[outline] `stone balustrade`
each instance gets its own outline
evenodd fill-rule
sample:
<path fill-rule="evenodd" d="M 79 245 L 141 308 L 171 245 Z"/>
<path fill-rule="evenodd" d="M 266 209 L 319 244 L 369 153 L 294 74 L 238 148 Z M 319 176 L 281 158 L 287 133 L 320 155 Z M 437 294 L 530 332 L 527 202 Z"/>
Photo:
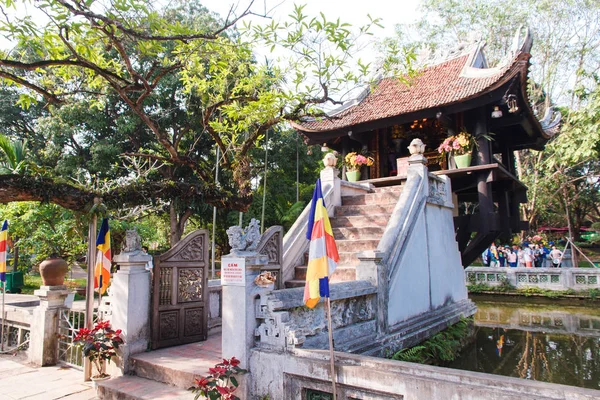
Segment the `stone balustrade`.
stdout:
<path fill-rule="evenodd" d="M 600 289 L 600 269 L 592 268 L 542 268 L 478 267 L 469 267 L 465 269 L 465 277 L 468 284 L 486 284 L 490 286 L 498 286 L 506 282 L 516 288 L 520 288 L 537 287 L 542 289 L 559 290 L 564 290 L 571 289 L 575 290 Z"/>

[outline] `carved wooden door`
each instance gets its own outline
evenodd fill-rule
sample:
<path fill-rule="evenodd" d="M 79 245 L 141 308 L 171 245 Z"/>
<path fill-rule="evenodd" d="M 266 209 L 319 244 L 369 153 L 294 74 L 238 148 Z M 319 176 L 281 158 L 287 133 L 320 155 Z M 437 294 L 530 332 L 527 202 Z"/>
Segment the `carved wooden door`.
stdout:
<path fill-rule="evenodd" d="M 206 340 L 208 327 L 208 286 L 207 282 L 208 260 L 208 230 L 197 230 L 187 236 L 165 253 L 155 258 L 155 264 L 153 277 L 152 344 L 153 349 Z"/>

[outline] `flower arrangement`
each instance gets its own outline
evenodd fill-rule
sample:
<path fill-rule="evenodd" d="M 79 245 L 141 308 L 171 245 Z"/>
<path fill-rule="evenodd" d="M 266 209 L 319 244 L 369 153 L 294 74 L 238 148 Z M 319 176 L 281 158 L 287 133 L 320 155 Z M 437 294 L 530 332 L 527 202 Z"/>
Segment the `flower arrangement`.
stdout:
<path fill-rule="evenodd" d="M 473 147 L 476 143 L 472 135 L 465 131 L 461 131 L 458 135 L 448 137 L 442 142 L 438 148 L 438 152 L 441 154 L 449 153 L 455 155 L 463 155 L 468 154 L 472 151 Z"/>
<path fill-rule="evenodd" d="M 235 376 L 238 374 L 244 374 L 248 371 L 239 367 L 240 361 L 233 357 L 230 359 L 223 359 L 222 363 L 216 364 L 214 368 L 209 368 L 210 375 L 195 380 L 196 386 L 189 389 L 196 394 L 195 399 L 198 399 L 201 395 L 210 400 L 239 400 L 239 398 L 233 394 L 237 389 L 239 384 Z"/>
<path fill-rule="evenodd" d="M 369 167 L 374 164 L 374 158 L 370 157 L 360 154 L 356 152 L 351 152 L 346 155 L 344 160 L 347 167 L 349 171 L 358 171 L 361 167 L 365 165 Z"/>
<path fill-rule="evenodd" d="M 125 343 L 120 336 L 122 332 L 120 329 L 116 330 L 112 329 L 109 321 L 102 321 L 95 324 L 94 328 L 90 330 L 85 328 L 79 328 L 73 342 L 83 347 L 83 355 L 88 358 L 95 367 L 97 374 L 92 378 L 104 378 L 110 376 L 104 372 L 104 366 L 105 362 L 110 362 L 111 358 L 116 355 L 116 349 L 118 349 L 119 345 Z"/>

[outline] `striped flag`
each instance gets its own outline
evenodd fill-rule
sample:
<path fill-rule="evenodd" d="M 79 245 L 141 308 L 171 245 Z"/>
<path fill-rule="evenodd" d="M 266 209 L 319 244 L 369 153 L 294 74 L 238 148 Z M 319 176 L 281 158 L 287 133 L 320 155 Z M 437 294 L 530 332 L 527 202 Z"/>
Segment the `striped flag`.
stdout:
<path fill-rule="evenodd" d="M 321 297 L 329 297 L 329 278 L 333 273 L 339 260 L 338 252 L 323 197 L 320 180 L 318 178 L 313 196 L 306 238 L 310 240 L 309 257 L 304 294 L 304 302 L 309 308 L 313 308 L 318 302 Z"/>
<path fill-rule="evenodd" d="M 110 233 L 108 222 L 108 218 L 104 218 L 97 238 L 96 245 L 97 249 L 98 249 L 94 274 L 94 288 L 98 289 L 100 294 L 104 294 L 110 282 L 111 258 Z"/>
<path fill-rule="evenodd" d="M 7 265 L 6 261 L 7 253 L 8 229 L 8 224 L 7 220 L 5 220 L 0 231 L 0 281 L 6 282 L 6 275 Z"/>

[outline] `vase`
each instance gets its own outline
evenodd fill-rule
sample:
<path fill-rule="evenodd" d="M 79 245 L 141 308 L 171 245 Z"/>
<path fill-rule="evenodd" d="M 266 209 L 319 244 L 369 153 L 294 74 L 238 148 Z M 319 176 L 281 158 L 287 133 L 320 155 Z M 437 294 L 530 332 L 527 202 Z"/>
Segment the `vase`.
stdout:
<path fill-rule="evenodd" d="M 359 171 L 347 171 L 346 174 L 346 176 L 349 182 L 356 182 L 360 180 L 360 176 L 361 172 Z"/>
<path fill-rule="evenodd" d="M 64 285 L 65 277 L 68 271 L 68 266 L 67 262 L 63 259 L 59 257 L 53 257 L 51 256 L 42 262 L 39 267 L 39 270 L 42 280 L 44 286 L 59 286 Z"/>
<path fill-rule="evenodd" d="M 92 377 L 90 378 L 93 384 L 93 388 L 96 389 L 97 389 L 98 385 L 98 381 L 99 382 L 105 381 L 111 378 L 110 374 L 105 376 L 97 377 Z"/>
<path fill-rule="evenodd" d="M 456 168 L 466 168 L 470 166 L 471 164 L 472 155 L 473 154 L 470 153 L 462 155 L 457 155 L 453 156 L 456 166 Z"/>

